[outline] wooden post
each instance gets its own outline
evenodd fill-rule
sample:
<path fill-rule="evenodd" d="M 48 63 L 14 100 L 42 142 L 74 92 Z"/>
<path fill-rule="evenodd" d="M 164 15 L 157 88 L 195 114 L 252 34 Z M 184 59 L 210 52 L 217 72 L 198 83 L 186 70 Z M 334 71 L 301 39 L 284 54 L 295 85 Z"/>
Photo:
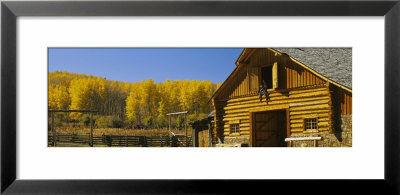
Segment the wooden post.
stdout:
<path fill-rule="evenodd" d="M 184 114 L 185 120 L 185 137 L 187 137 L 187 114 Z"/>
<path fill-rule="evenodd" d="M 187 114 L 186 113 L 184 114 L 185 120 L 185 146 L 187 147 L 188 146 L 188 142 L 187 129 Z"/>
<path fill-rule="evenodd" d="M 169 132 L 170 142 L 170 147 L 174 146 L 173 145 L 173 136 L 171 132 L 171 115 L 169 115 L 169 130 L 170 134 Z"/>
<path fill-rule="evenodd" d="M 208 138 L 209 144 L 208 142 L 209 147 L 212 147 L 212 132 L 211 123 L 209 123 L 208 126 L 208 132 L 209 136 L 208 134 L 209 140 Z"/>
<path fill-rule="evenodd" d="M 56 144 L 56 134 L 54 126 L 54 112 L 51 112 L 51 121 L 52 119 L 51 126 L 53 138 L 53 145 L 55 148 Z"/>
<path fill-rule="evenodd" d="M 163 143 L 163 138 L 161 134 L 160 135 L 160 147 L 162 147 Z"/>
<path fill-rule="evenodd" d="M 150 145 L 149 143 L 150 147 L 153 146 L 153 141 L 152 137 L 149 137 L 150 141 Z"/>
<path fill-rule="evenodd" d="M 193 147 L 197 147 L 199 145 L 196 144 L 197 140 L 197 136 L 196 135 L 197 133 L 196 128 L 192 128 L 192 145 Z"/>
<path fill-rule="evenodd" d="M 89 143 L 90 141 L 90 146 L 93 147 L 93 113 L 91 110 L 90 115 L 90 138 Z"/>
<path fill-rule="evenodd" d="M 169 115 L 169 131 L 171 134 L 171 115 Z"/>
<path fill-rule="evenodd" d="M 142 146 L 147 147 L 147 140 L 146 136 L 143 136 L 143 141 L 144 139 L 143 143 L 144 141 L 144 145 Z"/>

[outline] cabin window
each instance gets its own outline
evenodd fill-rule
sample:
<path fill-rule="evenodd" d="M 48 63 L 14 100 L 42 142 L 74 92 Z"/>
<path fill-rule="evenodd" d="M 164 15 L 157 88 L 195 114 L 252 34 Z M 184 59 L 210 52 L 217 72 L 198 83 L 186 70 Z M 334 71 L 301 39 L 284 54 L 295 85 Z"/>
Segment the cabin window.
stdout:
<path fill-rule="evenodd" d="M 315 118 L 308 118 L 310 119 L 306 119 L 304 120 L 305 128 L 306 132 L 308 130 L 317 130 L 317 119 Z"/>
<path fill-rule="evenodd" d="M 239 124 L 230 124 L 230 133 L 239 133 Z"/>
<path fill-rule="evenodd" d="M 262 67 L 261 70 L 261 82 L 260 84 L 262 85 L 264 80 L 267 84 L 267 89 L 272 89 L 273 87 L 273 66 L 265 66 L 267 67 Z"/>

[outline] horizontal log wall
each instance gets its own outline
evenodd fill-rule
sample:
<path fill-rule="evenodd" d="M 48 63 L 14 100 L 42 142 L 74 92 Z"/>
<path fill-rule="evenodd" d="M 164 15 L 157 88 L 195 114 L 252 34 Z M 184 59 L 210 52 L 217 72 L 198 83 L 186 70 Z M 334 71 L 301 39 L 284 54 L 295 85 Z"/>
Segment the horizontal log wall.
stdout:
<path fill-rule="evenodd" d="M 265 95 L 261 103 L 257 95 L 253 96 L 236 98 L 230 99 L 225 102 L 226 106 L 219 106 L 217 111 L 218 115 L 217 128 L 222 128 L 218 131 L 223 132 L 223 136 L 238 136 L 230 134 L 230 123 L 237 123 L 239 120 L 240 136 L 249 136 L 250 134 L 249 110 L 252 108 L 289 104 L 290 106 L 289 111 L 291 133 L 303 133 L 303 124 L 304 118 L 314 117 L 318 119 L 318 129 L 321 131 L 327 131 L 331 130 L 331 108 L 329 87 L 326 85 L 320 85 L 312 88 L 298 89 L 289 91 L 271 92 L 269 95 L 270 100 L 266 105 Z"/>

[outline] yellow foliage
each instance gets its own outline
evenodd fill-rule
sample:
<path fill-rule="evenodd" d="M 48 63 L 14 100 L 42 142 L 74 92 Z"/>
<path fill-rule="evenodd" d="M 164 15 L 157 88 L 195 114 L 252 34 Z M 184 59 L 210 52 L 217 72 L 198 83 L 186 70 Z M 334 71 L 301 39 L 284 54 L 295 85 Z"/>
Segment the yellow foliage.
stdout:
<path fill-rule="evenodd" d="M 90 109 L 99 111 L 99 115 L 112 115 L 122 119 L 127 119 L 136 124 L 141 124 L 145 118 L 151 117 L 155 119 L 164 120 L 164 116 L 169 112 L 188 111 L 198 118 L 207 115 L 211 110 L 207 102 L 216 89 L 216 85 L 210 81 L 186 80 L 167 80 L 163 83 L 156 83 L 151 79 L 145 80 L 141 82 L 133 83 L 105 80 L 104 78 L 80 74 L 56 71 L 48 74 L 49 84 L 48 105 L 49 109 Z M 77 119 L 81 117 L 82 113 L 70 113 L 72 118 Z"/>

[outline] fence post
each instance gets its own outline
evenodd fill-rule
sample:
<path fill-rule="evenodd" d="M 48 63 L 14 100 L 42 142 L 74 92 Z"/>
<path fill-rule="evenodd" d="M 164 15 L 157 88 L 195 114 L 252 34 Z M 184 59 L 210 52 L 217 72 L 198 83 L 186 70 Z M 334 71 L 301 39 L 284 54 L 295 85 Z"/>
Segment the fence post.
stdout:
<path fill-rule="evenodd" d="M 171 134 L 171 115 L 169 115 L 169 131 Z"/>
<path fill-rule="evenodd" d="M 51 112 L 51 119 L 52 117 L 51 121 L 52 119 L 51 125 L 53 137 L 53 145 L 55 148 L 56 144 L 56 134 L 54 126 L 54 112 Z"/>
<path fill-rule="evenodd" d="M 160 133 L 160 147 L 162 147 L 163 141 L 162 135 Z"/>
<path fill-rule="evenodd" d="M 89 142 L 91 147 L 93 147 L 93 113 L 94 112 L 90 111 L 90 138 Z"/>
<path fill-rule="evenodd" d="M 197 141 L 198 143 L 197 129 L 192 127 L 192 146 L 194 147 L 198 147 Z"/>
<path fill-rule="evenodd" d="M 185 130 L 185 137 L 187 137 L 187 114 L 184 114 L 185 120 L 184 118 L 185 122 L 185 128 L 184 126 Z"/>
<path fill-rule="evenodd" d="M 111 147 L 112 147 L 112 135 L 109 135 L 108 138 L 108 146 Z"/>
<path fill-rule="evenodd" d="M 151 144 L 148 144 L 150 147 L 153 146 L 153 140 L 151 136 L 149 137 L 150 143 Z M 147 138 L 146 137 L 146 139 L 147 139 Z"/>
<path fill-rule="evenodd" d="M 126 140 L 126 147 L 128 147 L 128 136 L 127 134 L 125 138 L 126 138 L 125 142 Z"/>

